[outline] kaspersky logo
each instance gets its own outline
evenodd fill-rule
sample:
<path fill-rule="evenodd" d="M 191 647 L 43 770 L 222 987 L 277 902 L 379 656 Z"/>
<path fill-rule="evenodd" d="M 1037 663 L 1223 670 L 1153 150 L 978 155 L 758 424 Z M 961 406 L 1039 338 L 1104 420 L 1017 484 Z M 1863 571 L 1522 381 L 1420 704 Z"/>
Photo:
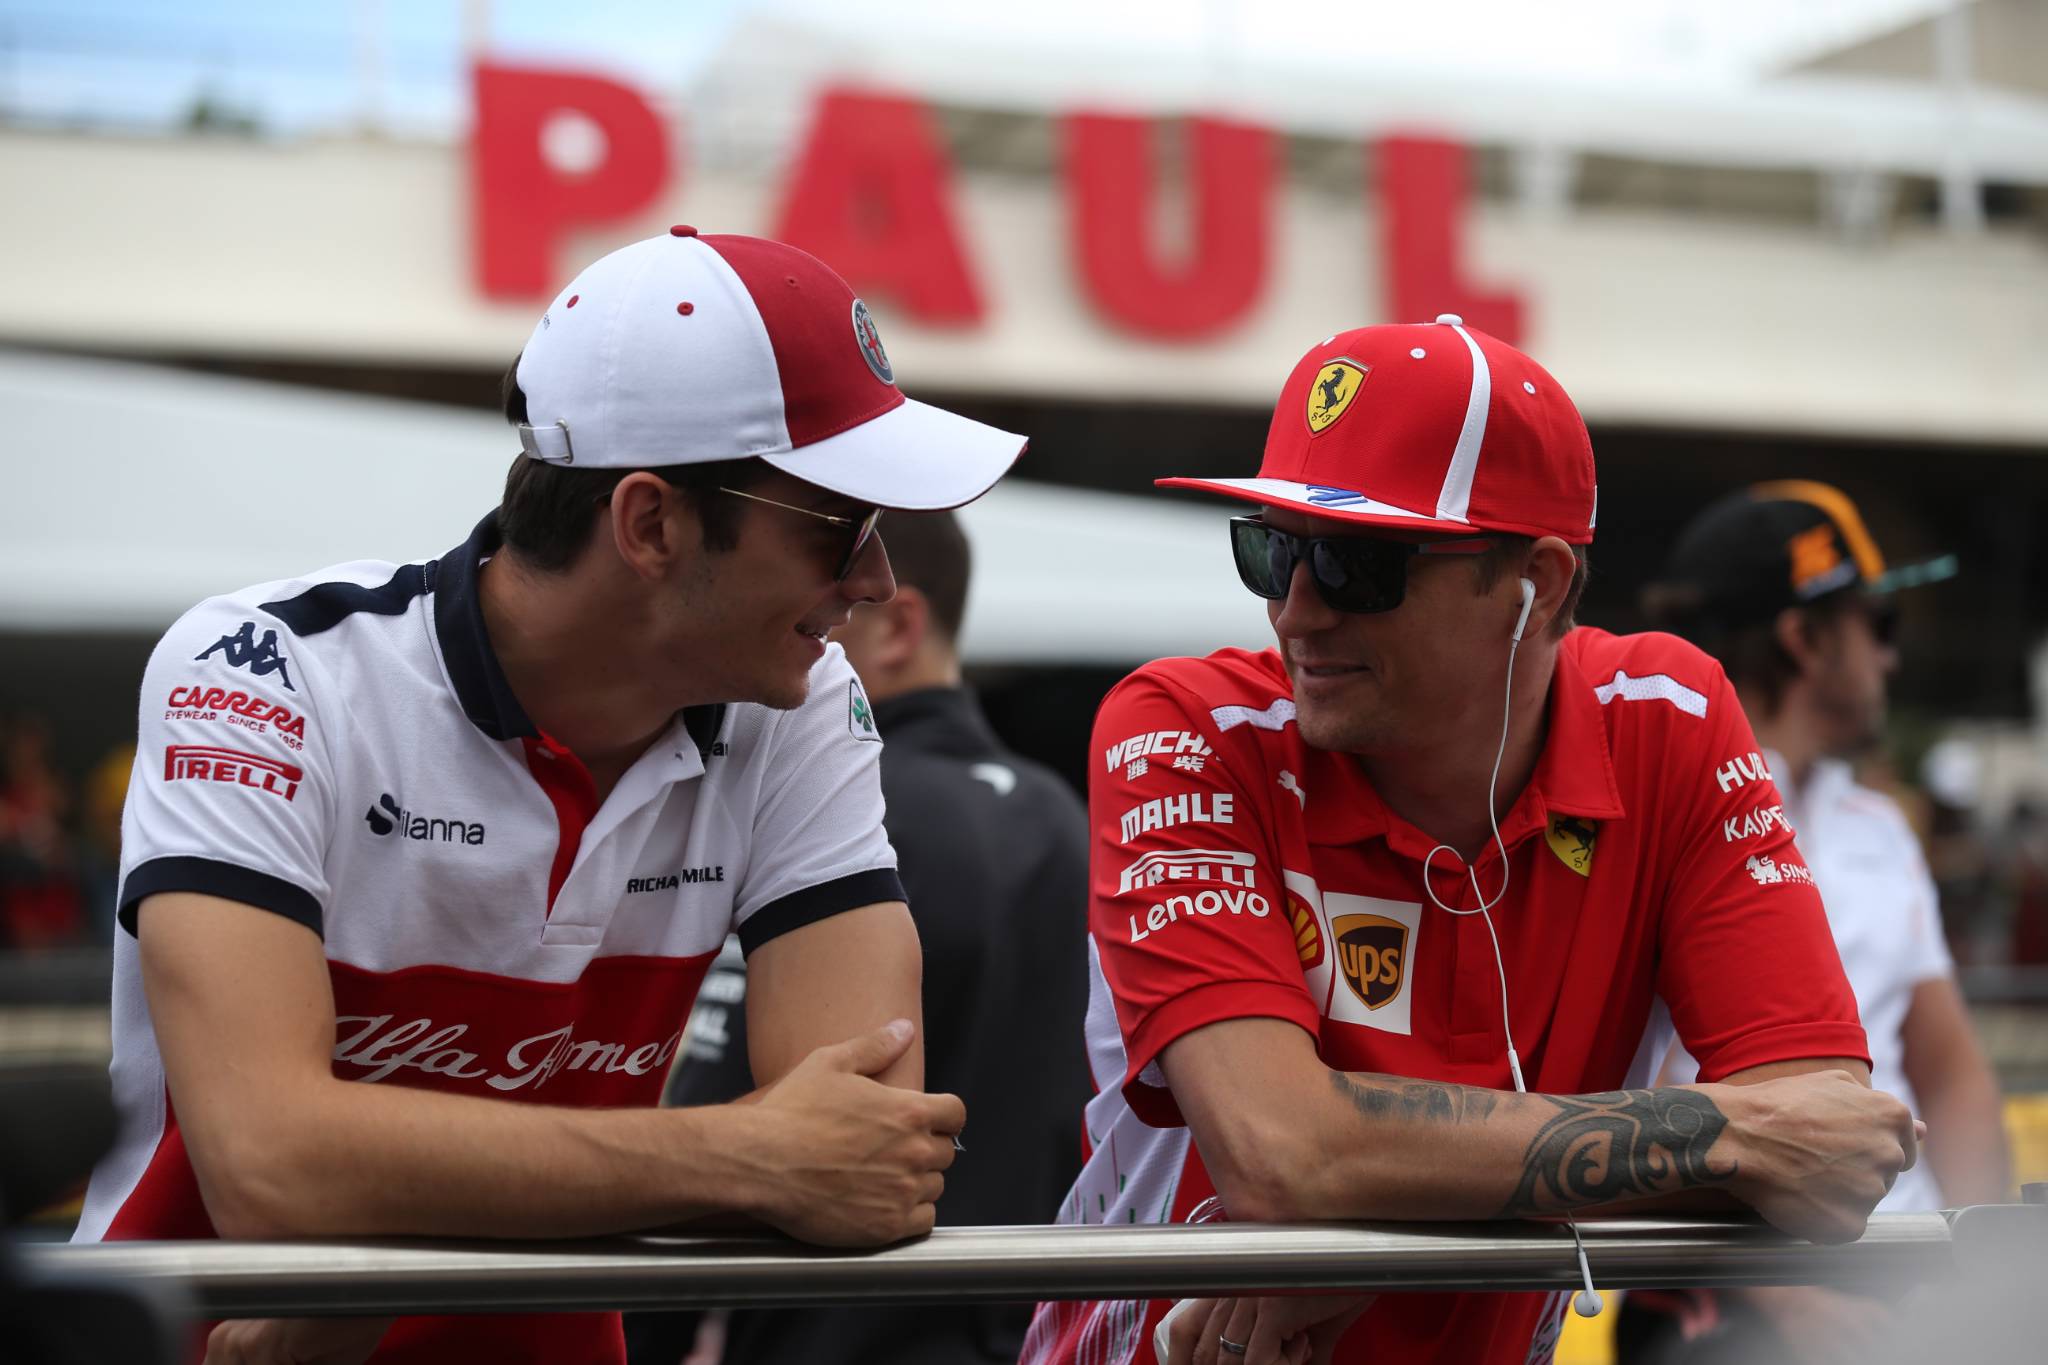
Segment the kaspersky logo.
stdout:
<path fill-rule="evenodd" d="M 482 845 L 485 841 L 485 827 L 480 823 L 445 817 L 416 815 L 402 808 L 392 794 L 384 793 L 366 812 L 365 819 L 371 833 L 381 839 L 396 833 L 400 839 L 463 843 L 467 845 Z"/>

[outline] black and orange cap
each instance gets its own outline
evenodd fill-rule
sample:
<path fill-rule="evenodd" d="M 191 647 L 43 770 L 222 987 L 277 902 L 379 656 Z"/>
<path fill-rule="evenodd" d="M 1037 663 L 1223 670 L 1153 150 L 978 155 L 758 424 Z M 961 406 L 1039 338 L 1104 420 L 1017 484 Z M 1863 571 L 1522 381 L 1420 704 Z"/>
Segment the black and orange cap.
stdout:
<path fill-rule="evenodd" d="M 1787 607 L 1808 605 L 1850 590 L 1877 595 L 1953 577 L 1959 566 L 1952 554 L 1889 569 L 1852 499 L 1831 485 L 1806 480 L 1785 480 L 1754 484 L 1709 506 L 1678 535 L 1658 586 L 1667 625 L 1677 628 L 1696 621 L 1732 627 L 1769 619 Z"/>

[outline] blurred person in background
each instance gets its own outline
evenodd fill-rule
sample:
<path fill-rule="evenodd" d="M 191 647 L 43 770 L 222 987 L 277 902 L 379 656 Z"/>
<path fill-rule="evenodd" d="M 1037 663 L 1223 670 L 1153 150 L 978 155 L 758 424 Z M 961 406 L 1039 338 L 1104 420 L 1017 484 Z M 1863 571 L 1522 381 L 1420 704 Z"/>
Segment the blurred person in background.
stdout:
<path fill-rule="evenodd" d="M 1723 839 L 1744 852 L 1790 828 L 1815 878 L 1870 1045 L 1872 1086 L 1901 1098 L 1928 1126 L 1923 1162 L 1900 1176 L 1877 1210 L 1911 1212 L 2005 1200 L 2011 1182 L 1997 1081 L 1979 1046 L 1945 946 L 1936 890 L 1912 827 L 1897 802 L 1858 781 L 1851 764 L 1883 740 L 1888 676 L 1897 668 L 1895 587 L 1947 577 L 1952 560 L 1888 570 L 1854 503 L 1833 487 L 1805 480 L 1753 485 L 1707 508 L 1677 537 L 1660 581 L 1643 592 L 1646 615 L 1720 659 L 1742 702 L 1778 790 L 1723 820 Z M 1888 1331 L 1886 1310 L 1870 1298 L 1825 1288 L 1797 1286 L 1731 1290 L 1644 1291 L 1628 1294 L 1620 1334 L 1624 1361 L 1731 1359 L 1730 1351 L 1814 1361 L 1866 1354 Z M 1665 1069 L 1667 1082 L 1690 1082 L 1699 1068 L 1681 1048 Z"/>
<path fill-rule="evenodd" d="M 109 750 L 87 775 L 82 786 L 80 819 L 76 843 L 78 875 L 85 910 L 84 940 L 100 948 L 111 947 L 115 930 L 114 907 L 119 889 L 120 823 L 135 759 L 135 746 L 123 743 Z"/>
<path fill-rule="evenodd" d="M 920 952 L 882 823 L 878 741 L 859 682 L 827 634 L 895 586 L 876 526 L 882 507 L 952 507 L 982 494 L 1022 452 L 1022 439 L 904 399 L 864 306 L 823 262 L 781 243 L 679 229 L 606 255 L 555 296 L 507 380 L 506 413 L 521 438 L 502 501 L 455 550 L 427 564 L 353 563 L 208 599 L 166 633 L 144 673 L 136 771 L 124 814 L 111 1065 L 124 1136 L 91 1181 L 78 1240 L 426 1235 L 518 1238 L 595 1235 L 737 1213 L 817 1244 L 876 1245 L 928 1230 L 964 1114 L 957 1097 L 921 1094 Z M 622 1361 L 617 1314 L 228 1322 L 207 1349 L 217 1361 Z M 704 969 L 735 931 L 750 954 L 756 1091 L 748 1103 L 669 1111 L 654 1107 Z"/>
<path fill-rule="evenodd" d="M 941 513 L 890 516 L 887 544 L 898 587 L 892 600 L 861 605 L 835 634 L 874 702 L 873 723 L 888 742 L 880 760 L 886 824 L 925 955 L 924 989 L 927 1083 L 962 1098 L 974 1120 L 936 1211 L 940 1226 L 1020 1225 L 1049 1222 L 1079 1165 L 1072 1118 L 1091 1092 L 1080 1036 L 1086 1001 L 1087 836 L 1084 805 L 1056 774 L 1003 748 L 961 678 L 958 643 L 968 593 L 970 546 L 955 516 Z M 724 1365 L 920 1365 L 1015 1361 L 1031 1309 L 1017 1303 L 897 1308 L 801 1308 L 733 1313 L 725 1324 Z M 755 1088 L 748 1057 L 745 961 L 729 952 L 708 980 L 670 1090 L 671 1101 L 685 1105 L 728 1101 Z M 627 1321 L 634 1365 L 673 1365 L 687 1347 L 683 1321 L 653 1315 Z"/>
<path fill-rule="evenodd" d="M 73 946 L 86 934 L 84 904 L 68 827 L 73 802 L 68 785 L 49 759 L 49 729 L 39 716 L 22 716 L 0 728 L 0 947 L 26 951 Z"/>
<path fill-rule="evenodd" d="M 1085 1113 L 1090 1155 L 1060 1215 L 1073 1224 L 1182 1221 L 1219 1206 L 1232 1220 L 1475 1219 L 1556 1215 L 1649 1198 L 1678 1207 L 1751 1206 L 1780 1229 L 1820 1241 L 1853 1239 L 1899 1169 L 1913 1165 L 1918 1133 L 1903 1104 L 1869 1089 L 1864 1038 L 1817 893 L 1786 828 L 1739 847 L 1724 840 L 1724 821 L 1778 800 L 1734 691 L 1712 660 L 1680 640 L 1572 627 L 1596 515 L 1593 456 L 1583 420 L 1555 378 L 1522 353 L 1446 314 L 1432 324 L 1347 330 L 1310 349 L 1280 391 L 1258 478 L 1163 480 L 1259 505 L 1227 528 L 1241 581 L 1266 601 L 1278 648 L 1149 663 L 1104 700 L 1090 752 L 1092 967 L 1089 1044 L 1099 1092 Z M 1162 1334 L 1168 1365 L 1270 1365 L 1274 1360 L 1528 1362 L 1551 1356 L 1569 1294 L 1415 1294 L 1207 1299 L 1172 1307 L 1162 1301 L 1041 1304 L 1022 1359 L 1030 1365 L 1144 1361 Z M 1701 1057 L 1707 1085 L 1648 1088 L 1672 1026 Z"/>

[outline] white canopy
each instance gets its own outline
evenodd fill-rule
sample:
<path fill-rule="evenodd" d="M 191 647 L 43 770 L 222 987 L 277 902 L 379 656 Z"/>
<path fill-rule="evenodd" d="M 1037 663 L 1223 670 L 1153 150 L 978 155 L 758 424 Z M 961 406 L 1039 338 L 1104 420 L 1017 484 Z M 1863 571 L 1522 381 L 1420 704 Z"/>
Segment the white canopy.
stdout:
<path fill-rule="evenodd" d="M 362 557 L 414 562 L 448 550 L 496 500 L 516 442 L 492 414 L 129 364 L 0 350 L 0 407 L 7 415 L 6 491 L 0 506 L 0 631 L 158 632 L 192 604 L 214 593 Z M 1012 480 L 961 513 L 977 555 L 963 648 L 970 663 L 1122 663 L 1268 639 L 1263 607 L 1237 583 L 1225 548 L 1222 505 L 1212 512 L 1146 498 L 1091 494 Z"/>

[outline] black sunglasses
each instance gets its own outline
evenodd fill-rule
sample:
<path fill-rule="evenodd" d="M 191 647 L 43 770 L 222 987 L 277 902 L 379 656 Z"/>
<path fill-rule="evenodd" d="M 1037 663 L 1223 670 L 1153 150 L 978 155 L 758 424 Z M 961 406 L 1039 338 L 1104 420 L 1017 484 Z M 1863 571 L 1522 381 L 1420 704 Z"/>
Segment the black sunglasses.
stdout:
<path fill-rule="evenodd" d="M 1365 536 L 1307 537 L 1293 535 L 1250 517 L 1230 518 L 1233 557 L 1242 583 L 1255 595 L 1272 601 L 1286 599 L 1297 564 L 1306 564 L 1321 600 L 1332 609 L 1356 615 L 1391 611 L 1403 602 L 1409 562 L 1418 555 L 1480 556 L 1493 547 L 1486 536 L 1427 542 L 1408 542 Z"/>

